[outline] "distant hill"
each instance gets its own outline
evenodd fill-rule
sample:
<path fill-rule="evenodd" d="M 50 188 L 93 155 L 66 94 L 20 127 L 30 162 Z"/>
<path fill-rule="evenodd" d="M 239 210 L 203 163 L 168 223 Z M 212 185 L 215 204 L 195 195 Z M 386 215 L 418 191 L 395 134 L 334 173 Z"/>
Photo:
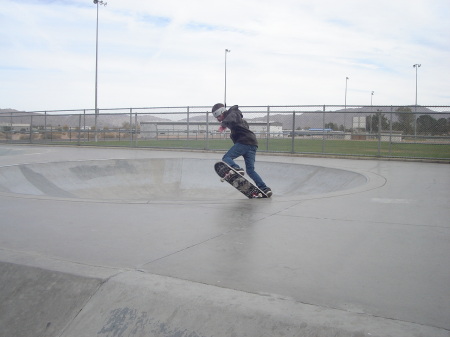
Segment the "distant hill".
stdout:
<path fill-rule="evenodd" d="M 331 111 L 327 111 L 324 113 L 320 111 L 308 112 L 305 113 L 297 112 L 295 119 L 295 127 L 293 127 L 293 116 L 292 112 L 284 114 L 274 114 L 270 115 L 270 120 L 282 123 L 284 129 L 290 130 L 294 128 L 297 129 L 322 128 L 324 124 L 332 123 L 339 126 L 344 125 L 344 119 L 347 128 L 352 128 L 353 117 L 366 117 L 377 113 L 377 110 L 383 114 L 389 119 L 391 108 L 390 106 L 366 106 L 368 107 L 342 109 Z M 417 109 L 417 114 L 428 114 L 436 118 L 441 118 L 439 114 L 434 111 L 427 108 L 418 106 Z M 247 118 L 248 121 L 256 121 L 261 122 L 267 120 L 265 116 L 253 119 Z M 396 113 L 397 107 L 393 107 L 393 111 L 392 119 L 394 122 L 398 120 Z M 414 107 L 409 107 L 413 111 L 414 113 Z"/>
<path fill-rule="evenodd" d="M 11 109 L 0 109 L 0 114 L 3 113 L 19 112 L 17 110 Z"/>
<path fill-rule="evenodd" d="M 323 122 L 328 123 L 333 123 L 339 126 L 344 125 L 344 117 L 346 127 L 351 128 L 353 117 L 362 117 L 371 115 L 375 113 L 379 110 L 389 118 L 391 106 L 363 106 L 365 107 L 342 109 L 331 111 L 326 111 L 325 114 L 320 111 L 308 112 L 302 113 L 297 111 L 295 119 L 295 127 L 293 127 L 293 117 L 292 112 L 282 113 L 274 113 L 270 115 L 270 121 L 282 123 L 284 129 L 290 130 L 293 129 L 322 128 Z M 77 114 L 65 114 L 55 115 L 38 113 L 19 111 L 12 109 L 0 109 L 0 123 L 11 123 L 10 116 L 13 115 L 13 123 L 18 124 L 31 124 L 42 126 L 46 123 L 48 126 L 61 127 L 67 126 L 74 128 L 79 126 L 81 120 L 81 126 L 92 127 L 95 123 L 95 118 L 93 114 L 89 114 L 85 116 Z M 130 118 L 129 114 L 105 114 L 100 113 L 98 119 L 98 127 L 103 128 L 107 127 L 112 128 L 122 127 L 126 123 L 130 123 Z M 170 119 L 157 117 L 153 115 L 137 114 L 137 120 L 138 124 L 142 122 L 168 122 L 173 121 Z M 428 114 L 435 118 L 439 119 L 442 115 L 426 107 L 418 106 L 416 111 L 420 114 Z M 266 122 L 266 116 L 262 117 L 252 118 L 252 113 L 246 113 L 244 106 L 243 111 L 244 116 L 248 122 Z M 189 117 L 191 122 L 206 122 L 206 113 L 199 116 Z M 399 107 L 395 106 L 394 108 L 393 121 L 397 121 L 397 117 L 394 111 Z M 210 114 L 209 121 L 212 122 L 217 121 Z M 132 121 L 132 125 L 136 121 L 133 114 Z M 415 106 L 408 106 L 414 112 Z M 178 120 L 186 122 L 186 118 Z"/>
<path fill-rule="evenodd" d="M 301 112 L 296 112 L 295 123 L 295 129 L 319 128 L 323 128 L 323 122 L 328 123 L 333 123 L 339 126 L 344 125 L 344 118 L 347 129 L 352 127 L 353 117 L 365 117 L 375 114 L 379 110 L 387 116 L 390 114 L 391 106 L 364 106 L 366 107 L 342 109 L 331 111 L 326 111 L 325 114 L 321 111 Z M 289 130 L 293 129 L 293 112 L 288 112 L 284 113 L 274 113 L 270 115 L 270 122 L 278 122 L 282 124 L 284 129 Z M 267 116 L 252 118 L 252 113 L 246 113 L 244 107 L 242 110 L 245 118 L 249 123 L 254 122 L 267 122 Z M 417 113 L 429 114 L 435 118 L 440 118 L 436 112 L 425 107 L 417 106 Z M 206 115 L 200 115 L 202 116 L 191 117 L 189 121 L 196 122 L 206 122 Z M 399 107 L 393 107 L 393 121 L 397 121 L 397 117 L 394 111 Z M 211 115 L 209 119 L 211 121 L 216 121 Z M 414 107 L 408 107 L 413 111 L 414 111 Z M 186 119 L 182 119 L 181 121 L 186 121 Z"/>
<path fill-rule="evenodd" d="M 95 115 L 89 114 L 85 116 L 77 114 L 73 115 L 65 114 L 57 115 L 37 113 L 31 112 L 32 113 L 8 109 L 0 109 L 0 123 L 10 123 L 10 116 L 13 115 L 13 124 L 31 124 L 41 126 L 45 125 L 56 127 L 62 127 L 66 126 L 74 128 L 80 126 L 88 126 L 90 127 L 95 125 Z M 112 128 L 122 127 L 126 123 L 130 123 L 130 118 L 129 114 L 99 114 L 97 122 L 99 128 L 103 128 L 107 127 Z M 170 121 L 169 119 L 161 118 L 150 115 L 138 115 L 137 118 L 138 125 L 141 122 L 149 122 L 153 121 L 157 122 L 166 121 Z M 132 121 L 133 125 L 135 121 L 135 118 L 133 114 Z"/>

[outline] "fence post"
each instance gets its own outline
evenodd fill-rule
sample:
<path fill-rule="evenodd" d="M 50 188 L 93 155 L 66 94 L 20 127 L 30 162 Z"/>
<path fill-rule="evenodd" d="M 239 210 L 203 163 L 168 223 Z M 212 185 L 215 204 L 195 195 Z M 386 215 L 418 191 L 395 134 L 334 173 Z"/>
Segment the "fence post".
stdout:
<path fill-rule="evenodd" d="M 391 104 L 390 111 L 390 125 L 389 148 L 389 156 L 392 156 L 392 126 L 393 120 L 392 121 L 393 112 L 393 108 Z"/>
<path fill-rule="evenodd" d="M 48 142 L 47 141 L 47 111 L 45 111 L 44 114 L 44 143 Z"/>
<path fill-rule="evenodd" d="M 30 118 L 30 144 L 34 143 L 33 142 L 33 115 L 31 115 Z"/>
<path fill-rule="evenodd" d="M 191 107 L 187 106 L 187 110 L 186 111 L 187 115 L 186 119 L 187 121 L 186 134 L 186 138 L 185 147 L 188 148 L 189 148 L 190 130 L 190 108 Z"/>
<path fill-rule="evenodd" d="M 382 125 L 381 120 L 382 116 L 381 112 L 383 111 L 378 111 L 378 157 L 382 156 L 381 155 L 381 138 L 382 136 L 381 131 Z"/>
<path fill-rule="evenodd" d="M 138 124 L 137 113 L 135 113 L 135 147 L 139 146 L 138 145 Z"/>
<path fill-rule="evenodd" d="M 267 152 L 269 151 L 269 147 L 270 129 L 270 106 L 268 106 L 267 109 L 267 117 L 266 134 L 266 150 Z"/>
<path fill-rule="evenodd" d="M 292 131 L 291 136 L 292 134 L 291 141 L 291 153 L 293 154 L 295 151 L 294 147 L 295 141 L 295 118 L 296 114 L 294 109 L 293 114 Z"/>
<path fill-rule="evenodd" d="M 80 142 L 81 140 L 81 114 L 79 114 L 79 122 L 78 137 L 78 146 L 82 145 L 81 144 Z"/>
<path fill-rule="evenodd" d="M 322 127 L 323 133 L 322 150 L 322 154 L 325 153 L 325 104 L 323 107 L 323 118 Z"/>
<path fill-rule="evenodd" d="M 130 123 L 129 121 L 130 128 L 129 126 L 130 130 L 130 147 L 134 146 L 133 145 L 133 132 L 132 115 L 132 108 L 130 108 Z"/>
<path fill-rule="evenodd" d="M 416 102 L 414 110 L 414 143 L 417 143 L 417 103 L 418 102 Z M 415 100 L 417 101 L 417 99 Z"/>
<path fill-rule="evenodd" d="M 206 111 L 206 139 L 205 150 L 209 150 L 209 113 L 210 112 Z"/>
<path fill-rule="evenodd" d="M 190 132 L 190 108 L 191 107 L 187 106 L 187 141 L 189 144 Z"/>
<path fill-rule="evenodd" d="M 10 116 L 10 120 L 9 137 L 9 142 L 12 143 L 13 141 L 13 114 L 11 111 Z M 7 133 L 6 134 L 7 136 Z"/>
<path fill-rule="evenodd" d="M 86 140 L 85 134 L 86 130 L 86 109 L 84 109 L 83 112 L 83 133 L 82 131 L 83 137 L 83 142 L 87 141 Z M 89 138 L 89 134 L 88 132 L 88 136 Z"/>

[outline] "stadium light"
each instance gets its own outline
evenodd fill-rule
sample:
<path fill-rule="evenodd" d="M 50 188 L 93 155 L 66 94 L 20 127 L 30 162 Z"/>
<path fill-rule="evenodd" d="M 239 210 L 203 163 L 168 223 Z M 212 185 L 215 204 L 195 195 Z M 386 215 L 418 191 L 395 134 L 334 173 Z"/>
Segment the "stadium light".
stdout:
<path fill-rule="evenodd" d="M 227 84 L 227 53 L 229 53 L 232 51 L 228 49 L 225 49 L 225 83 L 224 88 L 225 86 L 224 93 L 224 105 L 226 108 L 226 100 Z"/>
<path fill-rule="evenodd" d="M 414 67 L 416 71 L 416 75 L 415 88 L 416 88 L 415 93 L 415 104 L 417 107 L 417 82 L 418 84 L 417 79 L 417 71 L 420 66 L 421 68 L 421 64 L 414 64 L 413 67 Z"/>
<path fill-rule="evenodd" d="M 347 83 L 349 79 L 349 77 L 346 77 L 345 94 L 345 98 L 344 115 L 344 134 L 346 130 L 346 117 L 347 101 Z"/>
<path fill-rule="evenodd" d="M 415 69 L 416 74 L 415 83 L 415 106 L 414 123 L 414 133 L 416 137 L 417 131 L 417 86 L 417 78 L 418 68 L 421 67 L 421 64 L 414 64 L 413 66 Z"/>
<path fill-rule="evenodd" d="M 98 81 L 98 22 L 99 14 L 98 16 L 99 11 L 98 10 L 99 4 L 104 6 L 108 5 L 106 4 L 108 3 L 101 0 L 93 0 L 93 3 L 96 4 L 97 9 L 96 20 L 96 51 L 95 72 L 95 142 L 99 141 L 98 140 L 97 133 L 97 128 L 98 108 L 98 99 L 97 101 L 98 95 L 97 83 Z"/>

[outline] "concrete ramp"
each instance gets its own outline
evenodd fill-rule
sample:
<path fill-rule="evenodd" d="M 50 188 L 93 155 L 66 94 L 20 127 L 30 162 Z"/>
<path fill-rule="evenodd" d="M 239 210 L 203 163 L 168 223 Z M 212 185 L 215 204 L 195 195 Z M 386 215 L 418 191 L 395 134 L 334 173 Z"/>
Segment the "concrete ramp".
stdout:
<path fill-rule="evenodd" d="M 263 336 L 348 337 L 405 336 L 448 337 L 448 333 L 442 330 L 411 323 L 402 322 L 366 315 L 319 307 L 294 301 L 277 295 L 266 294 L 265 296 L 135 271 L 125 271 L 106 279 L 76 275 L 0 262 L 1 301 L 0 332 L 1 337 L 22 336 L 70 337 L 91 336 L 107 337 L 156 336 L 196 337 Z"/>
<path fill-rule="evenodd" d="M 102 200 L 207 200 L 237 198 L 243 197 L 226 183 L 221 183 L 213 168 L 215 160 L 209 160 L 182 158 L 167 158 L 163 159 L 129 159 L 77 161 L 26 164 L 0 167 L 0 192 L 56 198 L 68 198 Z M 289 198 L 306 195 L 327 193 L 346 190 L 365 184 L 367 180 L 365 176 L 355 172 L 318 166 L 262 162 L 257 164 L 257 169 L 266 182 L 274 190 L 274 195 Z"/>
<path fill-rule="evenodd" d="M 68 323 L 72 321 L 96 292 L 103 281 L 102 279 L 91 278 L 14 264 L 0 262 L 0 336 L 8 337 L 17 336 L 59 336 L 66 327 Z"/>
<path fill-rule="evenodd" d="M 449 194 L 450 178 L 447 164 L 259 155 L 256 169 L 275 193 L 271 199 L 250 200 L 219 179 L 212 167 L 221 155 L 217 153 L 162 151 L 140 149 L 33 146 L 4 146 L 0 146 L 0 337 L 219 337 L 223 336 L 348 337 L 450 337 L 450 259 Z"/>

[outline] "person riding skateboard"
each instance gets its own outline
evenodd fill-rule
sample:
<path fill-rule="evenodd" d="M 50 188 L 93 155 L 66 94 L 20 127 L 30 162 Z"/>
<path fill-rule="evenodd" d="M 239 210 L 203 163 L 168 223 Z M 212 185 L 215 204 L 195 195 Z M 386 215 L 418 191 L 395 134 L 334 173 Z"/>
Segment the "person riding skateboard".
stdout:
<path fill-rule="evenodd" d="M 248 123 L 243 118 L 242 112 L 239 109 L 237 104 L 227 110 L 223 104 L 217 103 L 212 108 L 212 114 L 221 124 L 218 130 L 220 132 L 224 132 L 228 127 L 231 132 L 230 137 L 234 144 L 223 157 L 222 160 L 224 162 L 244 176 L 244 170 L 233 160 L 240 156 L 244 158 L 247 173 L 251 179 L 252 178 L 258 188 L 262 190 L 269 198 L 272 194 L 272 192 L 255 170 L 254 166 L 255 162 L 256 153 L 258 146 L 256 135 L 249 129 Z"/>

